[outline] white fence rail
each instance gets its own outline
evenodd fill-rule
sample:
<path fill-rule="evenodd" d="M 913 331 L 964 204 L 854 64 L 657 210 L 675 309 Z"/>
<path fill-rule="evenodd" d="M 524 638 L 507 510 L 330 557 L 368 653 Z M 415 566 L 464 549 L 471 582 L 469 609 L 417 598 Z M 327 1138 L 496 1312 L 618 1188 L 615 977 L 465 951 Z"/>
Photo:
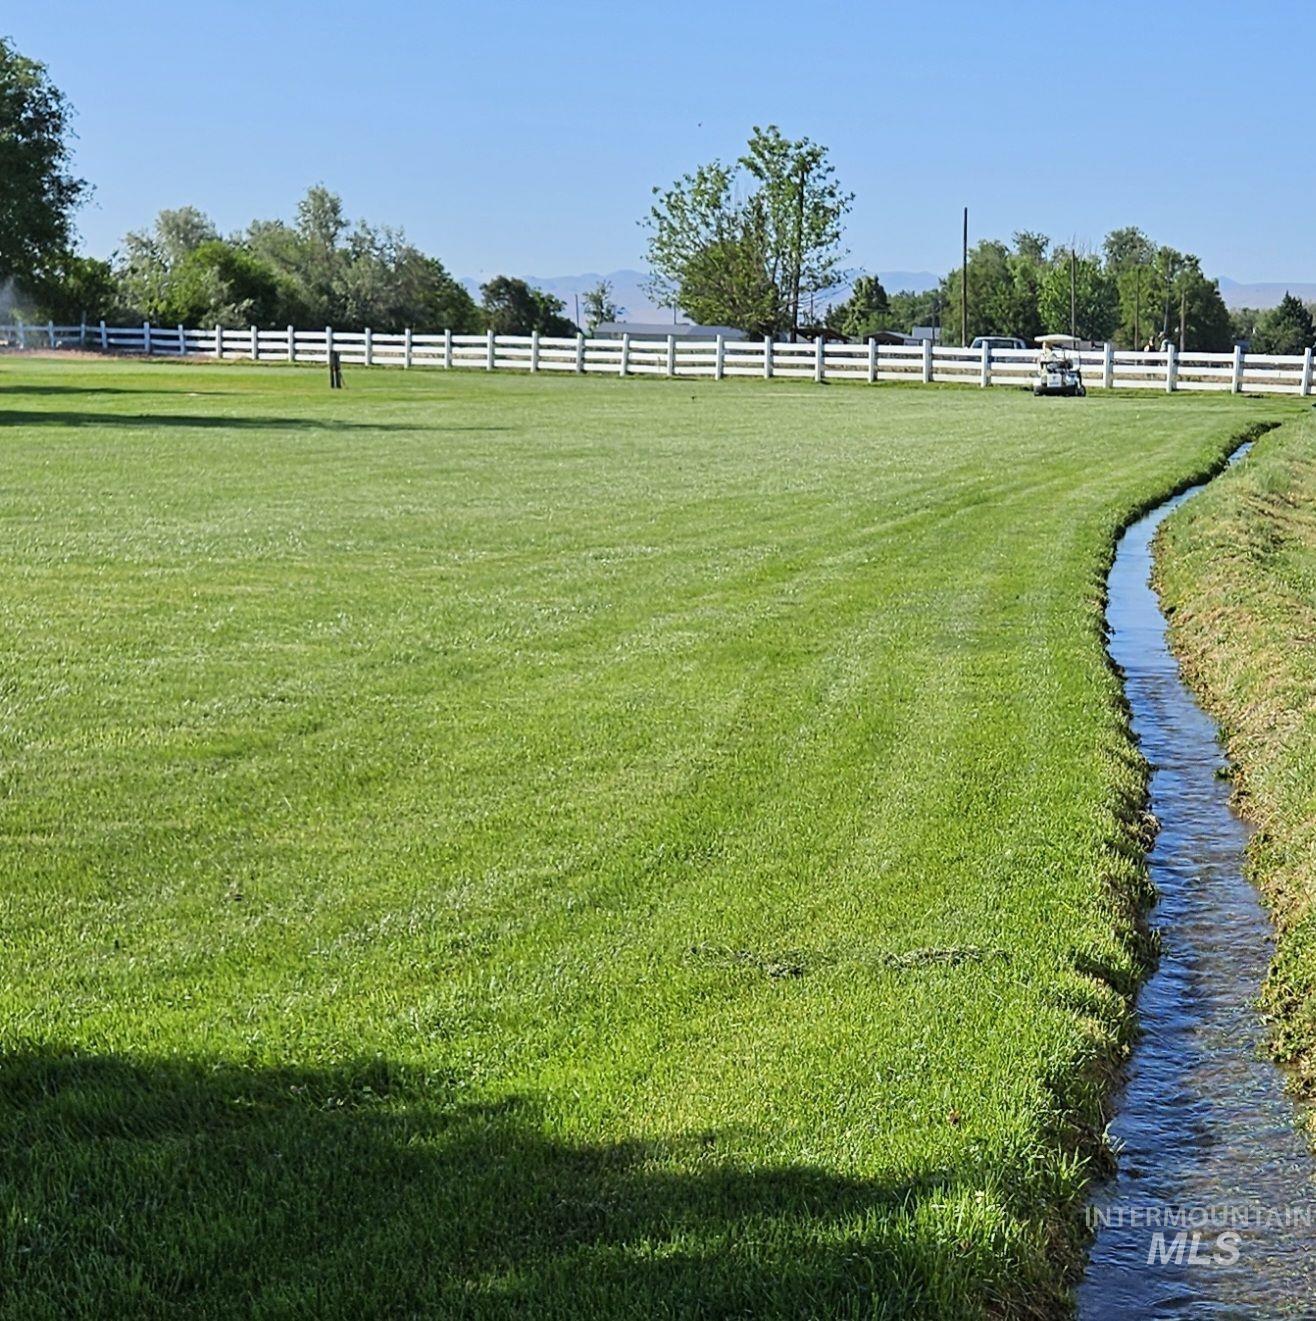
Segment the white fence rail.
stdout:
<path fill-rule="evenodd" d="M 198 329 L 158 326 L 114 327 L 99 325 L 19 325 L 0 328 L 0 346 L 27 348 L 81 348 L 112 353 L 275 362 L 326 363 L 332 351 L 346 364 L 675 377 L 748 377 L 861 382 L 956 382 L 981 386 L 1029 386 L 1038 370 L 1036 350 L 982 350 L 924 345 L 838 344 L 660 338 L 620 338 L 470 335 L 321 330 Z M 1088 387 L 1169 391 L 1212 391 L 1310 396 L 1313 392 L 1313 354 L 1287 356 L 1244 354 L 1239 348 L 1228 354 L 1128 351 L 1110 346 L 1077 354 Z"/>

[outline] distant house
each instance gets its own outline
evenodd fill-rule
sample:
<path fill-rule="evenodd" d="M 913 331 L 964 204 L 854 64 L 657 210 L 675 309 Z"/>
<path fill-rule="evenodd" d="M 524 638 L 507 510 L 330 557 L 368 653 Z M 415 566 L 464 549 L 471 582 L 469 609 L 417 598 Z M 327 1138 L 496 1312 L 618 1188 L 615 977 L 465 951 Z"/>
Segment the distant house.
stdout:
<path fill-rule="evenodd" d="M 593 333 L 593 337 L 604 339 L 621 339 L 626 333 L 634 338 L 663 339 L 670 335 L 680 340 L 713 341 L 720 335 L 727 341 L 743 341 L 746 337 L 743 332 L 735 328 L 722 326 L 704 326 L 688 322 L 651 323 L 616 321 L 599 322 Z"/>

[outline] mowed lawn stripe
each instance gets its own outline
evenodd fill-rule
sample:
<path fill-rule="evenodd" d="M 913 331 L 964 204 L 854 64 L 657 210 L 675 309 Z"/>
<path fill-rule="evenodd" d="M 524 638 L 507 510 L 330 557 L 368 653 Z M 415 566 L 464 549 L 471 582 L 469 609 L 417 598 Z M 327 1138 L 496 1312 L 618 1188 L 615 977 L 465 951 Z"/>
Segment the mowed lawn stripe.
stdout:
<path fill-rule="evenodd" d="M 1132 833 L 1142 782 L 1100 641 L 1100 587 L 1116 529 L 1138 507 L 1218 463 L 1240 431 L 1286 404 L 1117 395 L 1061 405 L 1016 392 L 351 372 L 340 395 L 308 369 L 24 362 L 0 364 L 0 532 L 10 570 L 0 602 L 3 1119 L 10 1311 L 247 1310 L 269 1313 L 974 1315 L 1060 1307 L 1107 1074 L 1127 1030 L 1142 869 Z"/>

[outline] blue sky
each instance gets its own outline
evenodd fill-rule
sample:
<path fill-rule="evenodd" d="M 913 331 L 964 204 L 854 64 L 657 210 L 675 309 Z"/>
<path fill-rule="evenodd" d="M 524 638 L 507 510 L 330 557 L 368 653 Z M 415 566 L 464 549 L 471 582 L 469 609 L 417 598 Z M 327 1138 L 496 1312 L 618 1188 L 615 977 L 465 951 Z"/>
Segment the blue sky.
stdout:
<path fill-rule="evenodd" d="M 569 273 L 641 265 L 648 192 L 708 157 L 734 157 L 755 122 L 828 144 L 842 180 L 857 196 L 847 235 L 856 266 L 943 272 L 958 260 L 959 208 L 968 203 L 975 238 L 1031 228 L 1096 244 L 1109 227 L 1135 222 L 1159 239 L 1200 253 L 1209 272 L 1247 281 L 1316 281 L 1316 3 L 958 3 L 840 4 L 735 0 L 720 4 L 597 2 L 313 3 L 136 4 L 131 0 L 47 0 L 0 10 L 0 30 L 47 66 L 78 109 L 77 168 L 98 190 L 80 222 L 87 250 L 107 256 L 124 230 L 144 224 L 160 207 L 197 204 L 228 231 L 256 217 L 288 216 L 305 187 L 322 181 L 343 195 L 350 216 L 397 224 L 461 275 Z"/>

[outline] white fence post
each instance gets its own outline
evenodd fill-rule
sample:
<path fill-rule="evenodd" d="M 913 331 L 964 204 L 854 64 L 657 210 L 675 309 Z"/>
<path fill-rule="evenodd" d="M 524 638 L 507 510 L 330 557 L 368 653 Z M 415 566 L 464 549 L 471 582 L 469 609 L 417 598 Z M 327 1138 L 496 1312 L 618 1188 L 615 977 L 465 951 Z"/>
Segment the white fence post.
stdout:
<path fill-rule="evenodd" d="M 723 334 L 718 332 L 715 343 L 715 354 L 714 377 L 717 381 L 723 379 L 724 375 L 725 353 L 725 343 Z"/>
<path fill-rule="evenodd" d="M 576 347 L 575 370 L 579 374 L 583 374 L 585 370 L 585 336 L 583 332 L 578 331 Z"/>
<path fill-rule="evenodd" d="M 334 349 L 334 334 L 332 326 L 326 326 L 325 331 L 325 359 L 327 363 L 331 363 Z"/>
<path fill-rule="evenodd" d="M 177 327 L 177 334 L 178 352 L 180 356 L 186 356 L 186 341 L 184 325 L 180 324 Z"/>
<path fill-rule="evenodd" d="M 815 382 L 822 383 L 825 379 L 825 338 L 820 331 L 815 342 L 815 357 L 814 376 Z"/>
<path fill-rule="evenodd" d="M 222 359 L 224 351 L 224 330 L 222 326 L 217 324 L 215 328 L 214 351 L 214 356 L 218 359 Z"/>
<path fill-rule="evenodd" d="M 669 378 L 676 376 L 676 338 L 674 333 L 668 333 L 667 340 L 666 373 Z"/>
<path fill-rule="evenodd" d="M 50 320 L 47 327 L 50 347 L 53 351 L 57 346 L 55 328 L 53 320 Z"/>
<path fill-rule="evenodd" d="M 496 353 L 496 338 L 493 329 L 489 328 L 486 335 L 486 370 L 491 372 L 495 369 Z"/>
<path fill-rule="evenodd" d="M 152 344 L 151 327 L 149 320 L 143 323 L 143 350 L 145 355 L 150 356 L 152 351 Z"/>
<path fill-rule="evenodd" d="M 1110 341 L 1106 341 L 1104 345 L 1103 358 L 1103 369 L 1102 384 L 1104 389 L 1114 389 L 1114 344 Z"/>
<path fill-rule="evenodd" d="M 619 375 L 623 377 L 627 376 L 629 369 L 630 347 L 630 336 L 629 332 L 624 332 L 622 336 L 620 364 Z"/>
<path fill-rule="evenodd" d="M 108 350 L 108 335 L 107 326 L 105 320 L 101 319 L 99 323 L 99 339 L 101 351 L 104 352 Z"/>
<path fill-rule="evenodd" d="M 80 326 L 79 343 L 81 347 L 85 347 L 87 340 L 87 326 L 84 312 Z"/>
<path fill-rule="evenodd" d="M 991 352 L 990 345 L 985 341 L 981 348 L 981 361 L 980 384 L 982 388 L 990 387 L 991 381 Z"/>
<path fill-rule="evenodd" d="M 1244 351 L 1241 344 L 1236 344 L 1234 348 L 1233 363 L 1233 370 L 1231 382 L 1231 393 L 1237 394 L 1242 392 L 1244 368 Z"/>
<path fill-rule="evenodd" d="M 18 321 L 16 329 L 17 329 L 19 347 L 21 351 L 26 348 L 26 332 L 25 325 L 22 321 Z"/>
<path fill-rule="evenodd" d="M 929 384 L 933 382 L 933 349 L 931 340 L 923 340 L 922 381 Z"/>
<path fill-rule="evenodd" d="M 453 338 L 451 328 L 445 328 L 444 333 L 443 356 L 443 365 L 445 369 L 451 369 L 453 365 Z"/>
<path fill-rule="evenodd" d="M 1313 376 L 1313 349 L 1309 347 L 1305 350 L 1301 378 L 1300 393 L 1304 396 L 1310 396 L 1312 392 Z"/>
<path fill-rule="evenodd" d="M 1166 370 L 1166 392 L 1175 392 L 1177 385 L 1177 376 L 1178 370 L 1177 351 L 1173 343 L 1167 343 Z"/>
<path fill-rule="evenodd" d="M 403 365 L 405 369 L 411 368 L 413 357 L 413 332 L 411 326 L 404 327 L 404 358 Z"/>
<path fill-rule="evenodd" d="M 535 374 L 539 369 L 540 345 L 540 334 L 537 329 L 532 331 L 531 336 L 530 365 L 530 371 Z"/>
<path fill-rule="evenodd" d="M 260 356 L 259 332 L 257 327 L 253 325 L 250 328 L 250 356 L 252 360 L 259 361 Z"/>
<path fill-rule="evenodd" d="M 764 356 L 763 373 L 764 379 L 772 379 L 774 366 L 773 336 L 769 334 L 764 336 Z"/>
<path fill-rule="evenodd" d="M 368 367 L 373 366 L 373 337 L 371 327 L 365 327 L 364 332 L 363 351 L 364 365 Z"/>
<path fill-rule="evenodd" d="M 296 332 L 294 327 L 290 325 L 287 328 L 287 361 L 291 363 L 296 363 Z"/>
<path fill-rule="evenodd" d="M 878 370 L 878 342 L 876 337 L 870 337 L 868 344 L 867 380 L 870 385 L 876 383 Z"/>

